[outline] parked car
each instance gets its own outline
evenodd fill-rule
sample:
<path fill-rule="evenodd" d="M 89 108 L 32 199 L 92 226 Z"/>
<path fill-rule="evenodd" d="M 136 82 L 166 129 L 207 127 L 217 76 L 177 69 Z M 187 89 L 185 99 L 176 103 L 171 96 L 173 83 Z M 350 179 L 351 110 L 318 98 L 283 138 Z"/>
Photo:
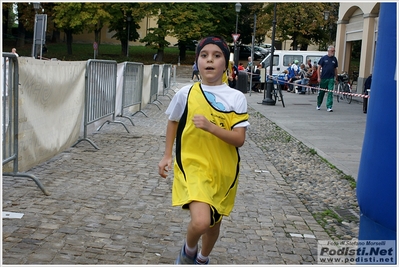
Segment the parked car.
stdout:
<path fill-rule="evenodd" d="M 239 50 L 239 60 L 247 60 L 251 55 L 251 46 L 247 45 L 240 45 L 238 46 Z M 254 50 L 253 60 L 255 61 L 260 60 L 263 58 L 262 54 L 259 52 Z M 234 46 L 230 46 L 230 52 L 233 53 L 234 53 Z"/>
<path fill-rule="evenodd" d="M 262 59 L 266 57 L 271 51 L 262 47 L 258 46 L 254 46 L 254 51 L 260 52 L 262 56 Z"/>
<path fill-rule="evenodd" d="M 264 44 L 260 44 L 259 46 L 266 49 L 270 52 L 271 52 L 272 45 L 270 44 L 262 43 Z M 275 46 L 274 49 L 275 50 L 276 50 Z"/>

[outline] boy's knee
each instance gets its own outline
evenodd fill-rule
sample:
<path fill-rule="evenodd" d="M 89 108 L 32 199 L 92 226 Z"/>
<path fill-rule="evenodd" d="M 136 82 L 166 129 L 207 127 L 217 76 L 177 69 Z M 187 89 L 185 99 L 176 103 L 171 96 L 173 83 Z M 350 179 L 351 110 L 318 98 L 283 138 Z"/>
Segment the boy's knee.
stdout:
<path fill-rule="evenodd" d="M 210 218 L 201 217 L 193 220 L 191 222 L 192 227 L 198 232 L 204 233 L 209 229 L 210 225 Z"/>

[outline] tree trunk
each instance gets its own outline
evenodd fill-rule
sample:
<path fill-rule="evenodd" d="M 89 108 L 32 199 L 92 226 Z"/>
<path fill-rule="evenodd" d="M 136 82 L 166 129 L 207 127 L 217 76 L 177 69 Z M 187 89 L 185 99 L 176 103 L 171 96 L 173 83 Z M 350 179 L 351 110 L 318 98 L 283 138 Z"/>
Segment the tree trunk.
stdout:
<path fill-rule="evenodd" d="M 3 32 L 4 33 L 8 33 L 8 25 L 9 15 L 8 10 L 9 9 L 5 8 L 3 10 L 2 8 L 3 21 L 2 19 L 3 26 L 2 24 Z M 3 36 L 4 38 L 4 35 Z"/>
<path fill-rule="evenodd" d="M 307 51 L 308 47 L 308 44 L 301 44 L 301 51 Z"/>
<path fill-rule="evenodd" d="M 68 55 L 72 55 L 72 40 L 73 42 L 72 30 L 65 30 L 65 31 L 67 38 L 67 53 Z"/>
<path fill-rule="evenodd" d="M 16 47 L 23 47 L 25 44 L 25 35 L 26 31 L 24 25 L 23 26 L 23 21 L 19 19 L 23 15 L 19 10 L 21 10 L 19 5 L 18 4 L 18 31 L 17 38 Z"/>
<path fill-rule="evenodd" d="M 179 53 L 180 61 L 184 61 L 186 58 L 186 46 L 185 44 L 181 44 L 179 47 Z"/>
<path fill-rule="evenodd" d="M 164 49 L 158 49 L 157 52 L 156 56 L 154 56 L 154 60 L 157 62 L 162 62 L 163 60 L 164 53 Z"/>
<path fill-rule="evenodd" d="M 19 23 L 18 26 L 18 30 L 16 46 L 17 48 L 19 47 L 23 47 L 25 44 L 25 28 L 22 23 Z"/>
<path fill-rule="evenodd" d="M 128 45 L 126 38 L 125 40 L 121 40 L 121 45 L 122 51 L 121 55 L 123 56 L 127 56 L 127 43 Z"/>
<path fill-rule="evenodd" d="M 55 29 L 54 28 L 52 35 L 52 39 L 50 40 L 54 43 L 60 43 L 60 34 L 61 34 L 59 30 Z"/>
<path fill-rule="evenodd" d="M 95 42 L 96 42 L 98 46 L 97 47 L 97 54 L 99 53 L 99 49 L 101 40 L 101 28 L 97 29 L 97 27 L 94 31 L 95 37 Z"/>

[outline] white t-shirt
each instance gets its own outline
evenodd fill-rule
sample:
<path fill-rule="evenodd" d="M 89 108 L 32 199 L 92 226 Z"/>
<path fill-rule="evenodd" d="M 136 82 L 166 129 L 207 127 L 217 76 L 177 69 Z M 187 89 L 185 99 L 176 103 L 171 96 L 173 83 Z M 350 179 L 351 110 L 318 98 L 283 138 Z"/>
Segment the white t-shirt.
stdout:
<path fill-rule="evenodd" d="M 224 83 L 222 85 L 214 86 L 209 86 L 201 84 L 202 89 L 205 93 L 206 97 L 215 109 L 228 112 L 230 111 L 234 111 L 237 113 L 247 113 L 247 102 L 245 96 L 242 92 L 232 88 Z M 188 93 L 192 85 L 188 85 L 181 88 L 175 95 L 172 99 L 165 113 L 169 116 L 169 120 L 174 121 L 179 121 L 184 111 L 187 101 Z M 245 121 L 234 126 L 237 127 L 245 127 L 249 126 L 249 122 Z"/>

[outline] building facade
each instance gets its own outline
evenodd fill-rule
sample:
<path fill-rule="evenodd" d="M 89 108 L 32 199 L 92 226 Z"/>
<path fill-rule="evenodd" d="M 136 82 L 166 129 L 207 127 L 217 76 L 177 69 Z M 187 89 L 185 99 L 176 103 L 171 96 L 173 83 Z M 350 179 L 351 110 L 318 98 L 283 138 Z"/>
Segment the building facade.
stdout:
<path fill-rule="evenodd" d="M 339 10 L 339 18 L 337 22 L 336 47 L 336 54 L 339 64 L 338 73 L 349 72 L 350 69 L 352 48 L 355 41 L 361 41 L 361 46 L 359 68 L 358 67 L 357 93 L 362 93 L 364 83 L 367 78 L 373 71 L 377 41 L 378 29 L 378 22 L 380 6 L 380 3 L 372 2 L 341 2 Z"/>

